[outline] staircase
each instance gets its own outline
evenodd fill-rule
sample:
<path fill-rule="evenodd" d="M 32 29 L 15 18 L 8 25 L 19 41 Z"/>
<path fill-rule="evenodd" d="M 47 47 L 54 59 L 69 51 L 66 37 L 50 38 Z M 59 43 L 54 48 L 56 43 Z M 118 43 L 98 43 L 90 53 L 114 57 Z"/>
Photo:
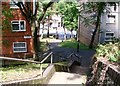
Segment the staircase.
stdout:
<path fill-rule="evenodd" d="M 74 62 L 75 65 L 72 65 L 71 64 L 70 71 L 68 72 L 55 72 L 51 79 L 50 80 L 48 84 L 85 84 L 87 79 L 88 68 L 86 67 L 82 67 L 78 65 L 76 65 L 78 63 L 75 64 Z"/>
<path fill-rule="evenodd" d="M 51 79 L 50 80 L 48 84 L 85 84 L 87 79 L 86 80 L 87 76 L 86 75 L 82 75 L 73 73 L 63 72 L 55 72 Z"/>

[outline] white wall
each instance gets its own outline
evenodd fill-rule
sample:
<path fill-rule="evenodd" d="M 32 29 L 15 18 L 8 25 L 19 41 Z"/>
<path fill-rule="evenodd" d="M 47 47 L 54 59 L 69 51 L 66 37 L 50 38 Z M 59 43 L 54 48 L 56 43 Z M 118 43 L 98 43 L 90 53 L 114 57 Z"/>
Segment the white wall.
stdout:
<path fill-rule="evenodd" d="M 120 12 L 118 9 L 118 5 L 116 11 L 114 11 L 114 6 L 110 6 L 112 7 L 109 6 L 110 10 L 112 12 L 108 13 L 106 10 L 105 13 L 102 15 L 101 20 L 101 25 L 100 29 L 102 32 L 100 37 L 100 41 L 104 42 L 105 33 L 106 31 L 110 31 L 115 33 L 115 37 L 118 38 L 120 37 L 120 30 L 118 25 L 120 24 L 118 24 L 119 20 L 118 18 L 120 18 L 118 16 L 120 15 L 119 11 Z M 108 15 L 114 15 L 115 16 L 115 20 L 113 17 L 109 17 L 108 19 Z M 115 22 L 114 23 L 114 21 L 115 21 Z"/>

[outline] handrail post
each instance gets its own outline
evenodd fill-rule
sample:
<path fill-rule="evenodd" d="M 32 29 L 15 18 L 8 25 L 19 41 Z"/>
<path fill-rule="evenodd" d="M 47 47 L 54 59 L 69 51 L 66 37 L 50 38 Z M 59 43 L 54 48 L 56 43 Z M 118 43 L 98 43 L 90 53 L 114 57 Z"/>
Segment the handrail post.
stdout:
<path fill-rule="evenodd" d="M 42 71 L 42 64 L 40 64 L 40 75 L 43 76 Z"/>
<path fill-rule="evenodd" d="M 51 65 L 53 62 L 53 53 L 51 53 Z"/>

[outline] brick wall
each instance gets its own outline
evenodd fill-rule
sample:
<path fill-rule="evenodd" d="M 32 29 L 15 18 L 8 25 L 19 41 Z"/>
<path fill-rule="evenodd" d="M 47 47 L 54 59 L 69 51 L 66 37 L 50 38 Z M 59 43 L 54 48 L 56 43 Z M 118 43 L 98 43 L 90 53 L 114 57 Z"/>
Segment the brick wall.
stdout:
<path fill-rule="evenodd" d="M 89 45 L 91 40 L 93 30 L 95 29 L 95 26 L 85 26 L 84 24 L 80 24 L 80 31 L 79 40 L 83 43 L 87 45 Z M 95 38 L 94 44 L 96 45 L 98 41 L 98 33 Z"/>
<path fill-rule="evenodd" d="M 19 9 L 20 8 L 13 8 L 12 15 L 13 13 L 13 18 L 11 19 L 9 19 L 10 24 L 12 20 L 22 20 L 26 21 L 26 28 L 25 26 L 26 30 L 27 31 L 12 31 L 12 30 L 11 26 L 10 28 L 7 28 L 3 30 L 5 32 L 3 33 L 2 34 L 2 42 L 3 40 L 2 47 L 2 54 L 3 56 L 16 57 L 23 57 L 24 55 L 28 56 L 32 56 L 32 53 L 34 53 L 33 46 L 33 41 L 31 29 L 30 25 L 28 21 L 27 22 L 25 17 L 24 17 Z M 14 53 L 13 50 L 13 42 L 26 42 L 27 44 L 27 52 L 23 53 Z M 9 2 L 4 2 L 2 3 L 3 7 L 5 6 L 8 6 L 8 10 L 10 7 Z M 29 38 L 25 38 L 25 36 L 32 36 Z M 4 19 L 4 16 L 1 18 Z M 31 6 L 32 8 L 32 4 L 31 2 Z"/>

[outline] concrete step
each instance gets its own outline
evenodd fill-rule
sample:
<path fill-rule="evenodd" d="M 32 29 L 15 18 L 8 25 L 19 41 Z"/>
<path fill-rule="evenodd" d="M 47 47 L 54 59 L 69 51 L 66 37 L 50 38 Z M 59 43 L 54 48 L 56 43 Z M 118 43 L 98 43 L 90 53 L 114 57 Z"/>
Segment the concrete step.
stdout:
<path fill-rule="evenodd" d="M 77 66 L 73 66 L 70 68 L 70 72 L 73 73 L 80 74 L 81 75 L 85 75 L 89 74 L 89 67 L 85 67 Z"/>
<path fill-rule="evenodd" d="M 87 77 L 86 75 L 82 75 L 73 73 L 61 72 L 55 72 L 55 73 L 50 80 L 48 84 L 84 84 L 86 83 Z M 49 86 L 50 85 L 48 85 L 48 86 Z"/>

